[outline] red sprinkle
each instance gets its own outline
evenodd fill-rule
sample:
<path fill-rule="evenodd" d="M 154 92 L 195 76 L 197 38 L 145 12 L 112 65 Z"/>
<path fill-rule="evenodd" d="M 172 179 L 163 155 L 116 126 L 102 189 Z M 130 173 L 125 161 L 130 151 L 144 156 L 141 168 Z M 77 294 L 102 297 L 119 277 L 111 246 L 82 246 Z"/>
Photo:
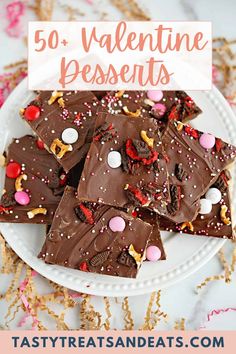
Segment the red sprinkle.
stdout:
<path fill-rule="evenodd" d="M 66 184 L 67 180 L 67 176 L 65 172 L 63 172 L 60 176 L 60 183 L 59 181 L 60 186 L 64 186 Z"/>
<path fill-rule="evenodd" d="M 40 114 L 40 109 L 39 107 L 34 105 L 31 105 L 29 106 L 25 109 L 24 116 L 28 121 L 33 121 L 39 118 Z"/>
<path fill-rule="evenodd" d="M 44 148 L 44 144 L 42 140 L 40 139 L 39 138 L 36 142 L 37 147 L 41 150 L 45 149 Z"/>
<path fill-rule="evenodd" d="M 132 217 L 136 218 L 138 215 L 137 211 L 135 210 L 133 210 L 131 214 L 132 216 Z"/>
<path fill-rule="evenodd" d="M 168 117 L 170 120 L 178 120 L 179 118 L 178 109 L 177 111 L 177 106 L 175 105 L 171 110 Z"/>
<path fill-rule="evenodd" d="M 83 271 L 88 272 L 89 271 L 87 263 L 85 261 L 81 263 L 79 267 L 80 270 Z"/>
<path fill-rule="evenodd" d="M 20 175 L 21 171 L 21 165 L 15 162 L 11 162 L 7 165 L 6 170 L 6 174 L 8 178 L 10 178 L 14 179 L 18 177 Z"/>
<path fill-rule="evenodd" d="M 92 211 L 90 209 L 86 208 L 84 204 L 82 202 L 79 206 L 79 207 L 85 216 L 87 221 L 90 225 L 94 224 L 94 220 Z"/>
<path fill-rule="evenodd" d="M 200 138 L 199 137 L 199 135 L 198 131 L 188 125 L 184 127 L 184 129 L 186 133 L 190 136 L 191 136 L 196 139 Z"/>
<path fill-rule="evenodd" d="M 215 147 L 217 152 L 220 152 L 221 148 L 222 150 L 223 145 L 222 140 L 218 138 L 216 138 Z"/>

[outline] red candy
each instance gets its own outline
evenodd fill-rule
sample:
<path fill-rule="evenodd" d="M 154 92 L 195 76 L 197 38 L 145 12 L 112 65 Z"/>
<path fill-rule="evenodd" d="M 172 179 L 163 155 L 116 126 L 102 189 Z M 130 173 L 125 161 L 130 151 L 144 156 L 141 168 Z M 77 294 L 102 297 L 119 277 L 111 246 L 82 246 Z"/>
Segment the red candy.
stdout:
<path fill-rule="evenodd" d="M 44 144 L 42 140 L 40 139 L 38 139 L 36 143 L 37 147 L 42 150 L 44 149 Z"/>
<path fill-rule="evenodd" d="M 60 183 L 59 181 L 60 186 L 64 186 L 66 184 L 67 180 L 67 175 L 63 172 L 60 176 Z"/>
<path fill-rule="evenodd" d="M 11 162 L 7 165 L 6 170 L 6 174 L 8 178 L 10 178 L 14 179 L 18 177 L 20 175 L 21 171 L 21 165 L 19 165 L 19 164 L 15 162 Z"/>
<path fill-rule="evenodd" d="M 88 268 L 88 266 L 86 262 L 82 262 L 79 267 L 79 268 L 81 271 L 85 271 L 85 272 L 89 271 Z"/>
<path fill-rule="evenodd" d="M 29 106 L 25 109 L 24 116 L 28 121 L 33 121 L 39 118 L 40 114 L 40 108 L 34 105 L 31 105 Z"/>

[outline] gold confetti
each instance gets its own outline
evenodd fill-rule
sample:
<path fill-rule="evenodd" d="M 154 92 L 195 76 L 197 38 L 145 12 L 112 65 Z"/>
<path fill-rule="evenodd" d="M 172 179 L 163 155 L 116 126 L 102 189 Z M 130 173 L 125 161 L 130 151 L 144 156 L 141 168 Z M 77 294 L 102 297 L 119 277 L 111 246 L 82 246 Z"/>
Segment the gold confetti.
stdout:
<path fill-rule="evenodd" d="M 130 310 L 128 297 L 125 297 L 122 303 L 122 309 L 124 312 L 124 317 L 125 325 L 124 329 L 126 330 L 130 330 L 134 329 L 134 322 L 132 316 L 131 310 Z"/>

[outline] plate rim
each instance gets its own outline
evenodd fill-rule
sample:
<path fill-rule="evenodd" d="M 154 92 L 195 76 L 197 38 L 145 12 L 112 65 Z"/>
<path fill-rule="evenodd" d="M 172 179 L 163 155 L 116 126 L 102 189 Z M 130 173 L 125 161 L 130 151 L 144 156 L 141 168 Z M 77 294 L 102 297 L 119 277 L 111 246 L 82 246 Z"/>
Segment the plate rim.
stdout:
<path fill-rule="evenodd" d="M 0 231 L 7 242 L 20 258 L 33 269 L 46 278 L 75 291 L 98 296 L 108 296 L 112 297 L 119 296 L 134 296 L 149 293 L 160 288 L 164 289 L 172 285 L 182 281 L 197 271 L 202 267 L 216 254 L 227 240 L 214 237 L 209 237 L 194 254 L 190 259 L 186 259 L 176 268 L 172 269 L 165 273 L 158 276 L 154 276 L 150 279 L 139 280 L 139 276 L 137 279 L 125 279 L 125 284 L 110 284 L 99 280 L 100 275 L 93 274 L 90 280 L 79 279 L 79 271 L 75 271 L 77 275 L 68 274 L 68 268 L 59 266 L 46 264 L 36 256 L 30 252 L 19 238 L 11 226 L 13 224 L 4 223 L 0 223 Z M 213 86 L 211 91 L 203 91 L 222 116 L 226 123 L 233 124 L 235 129 L 229 131 L 230 141 L 236 140 L 236 118 L 229 104 L 217 88 Z M 0 113 L 0 119 L 7 111 L 10 103 L 18 94 L 27 89 L 27 78 L 25 78 L 12 92 L 1 108 Z M 94 285 L 94 278 L 96 280 Z"/>

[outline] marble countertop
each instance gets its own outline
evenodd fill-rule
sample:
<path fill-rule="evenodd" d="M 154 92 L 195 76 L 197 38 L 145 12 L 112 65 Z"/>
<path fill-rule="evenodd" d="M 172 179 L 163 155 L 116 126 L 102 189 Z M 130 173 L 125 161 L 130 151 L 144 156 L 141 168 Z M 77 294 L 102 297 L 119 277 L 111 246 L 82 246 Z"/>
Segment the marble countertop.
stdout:
<path fill-rule="evenodd" d="M 216 255 L 212 260 L 194 274 L 183 281 L 169 288 L 162 290 L 161 305 L 162 310 L 168 314 L 168 321 L 162 321 L 158 324 L 157 329 L 172 329 L 176 321 L 186 318 L 186 329 L 197 329 L 202 328 L 224 330 L 236 330 L 236 274 L 232 274 L 232 281 L 228 284 L 222 280 L 211 282 L 196 294 L 196 288 L 206 277 L 223 273 L 222 267 Z M 196 1 L 186 0 L 147 0 L 138 2 L 154 20 L 181 20 L 196 21 L 207 20 L 212 21 L 214 37 L 224 36 L 230 39 L 236 37 L 235 21 L 236 5 L 235 0 L 222 1 L 218 0 L 200 0 Z M 27 53 L 26 47 L 22 40 L 8 37 L 4 31 L 6 24 L 2 9 L 11 1 L 3 0 L 0 5 L 0 41 L 1 45 L 0 68 L 1 74 L 5 65 L 26 57 Z M 82 0 L 63 2 L 74 7 L 79 6 L 80 10 L 86 12 L 86 19 L 99 19 L 104 11 L 109 14 L 106 19 L 121 19 L 122 15 L 106 0 L 99 1 L 94 0 L 92 6 Z M 143 321 L 145 311 L 150 295 L 133 297 L 130 301 L 130 306 L 134 315 L 135 323 L 135 328 L 139 328 Z M 123 328 L 123 321 L 120 312 L 120 304 L 122 299 L 111 299 L 113 317 L 111 323 L 111 328 Z M 78 314 L 71 310 L 66 316 L 66 322 L 71 329 L 78 328 Z M 0 301 L 0 326 L 3 325 L 6 306 L 5 301 Z M 214 309 L 228 309 L 232 310 L 213 316 L 209 322 L 207 315 Z M 8 286 L 8 275 L 0 275 L 1 287 L 1 293 Z M 38 276 L 36 285 L 47 292 L 46 280 Z M 232 244 L 226 243 L 225 250 L 226 258 L 231 262 Z M 96 296 L 92 301 L 102 313 L 103 300 Z M 11 329 L 16 329 L 17 319 L 11 323 Z M 56 15 L 56 19 L 65 19 L 60 12 Z M 48 328 L 54 328 L 49 321 Z M 34 19 L 32 16 L 27 19 Z"/>

